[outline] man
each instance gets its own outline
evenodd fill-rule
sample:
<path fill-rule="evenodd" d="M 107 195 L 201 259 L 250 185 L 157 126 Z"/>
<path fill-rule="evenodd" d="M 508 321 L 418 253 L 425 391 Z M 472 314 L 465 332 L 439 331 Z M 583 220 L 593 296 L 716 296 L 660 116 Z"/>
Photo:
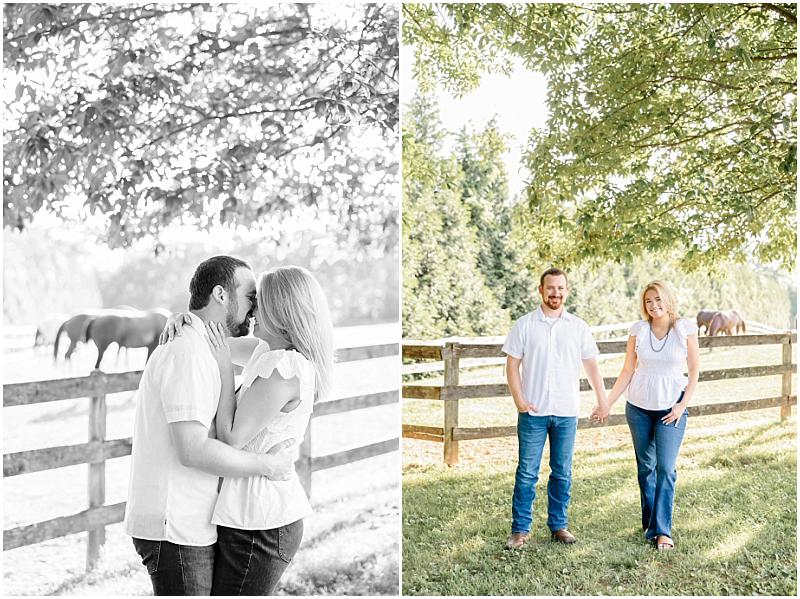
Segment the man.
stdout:
<path fill-rule="evenodd" d="M 551 268 L 542 273 L 538 289 L 543 301 L 539 308 L 516 321 L 502 349 L 507 355 L 507 374 L 508 384 L 518 412 L 519 457 L 512 502 L 512 527 L 505 549 L 520 548 L 530 538 L 531 512 L 545 440 L 549 437 L 551 473 L 548 482 L 548 525 L 552 540 L 568 544 L 577 541 L 567 530 L 567 510 L 570 498 L 572 457 L 580 405 L 579 396 L 580 368 L 582 364 L 599 403 L 605 400 L 604 386 L 595 357 L 599 352 L 586 323 L 564 309 L 563 304 L 569 290 L 566 275 L 561 269 Z"/>
<path fill-rule="evenodd" d="M 281 444 L 265 455 L 235 449 L 215 439 L 214 423 L 221 387 L 219 371 L 208 345 L 205 324 L 210 321 L 224 323 L 228 336 L 246 336 L 255 306 L 256 281 L 251 269 L 245 262 L 229 256 L 216 256 L 198 265 L 190 284 L 190 305 L 191 322 L 175 340 L 156 349 L 147 363 L 140 383 L 134 430 L 129 488 L 125 519 L 125 528 L 150 575 L 155 595 L 210 595 L 217 528 L 210 521 L 217 497 L 218 477 L 264 475 L 273 480 L 287 480 L 292 464 L 291 442 Z"/>

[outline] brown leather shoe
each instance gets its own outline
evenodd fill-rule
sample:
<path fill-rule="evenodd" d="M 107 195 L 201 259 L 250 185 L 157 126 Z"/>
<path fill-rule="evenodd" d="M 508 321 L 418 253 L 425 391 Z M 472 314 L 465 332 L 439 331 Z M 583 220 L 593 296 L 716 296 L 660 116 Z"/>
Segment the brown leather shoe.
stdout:
<path fill-rule="evenodd" d="M 527 540 L 528 542 L 530 535 L 526 533 L 517 532 L 511 534 L 506 543 L 505 549 L 517 549 L 522 547 Z"/>
<path fill-rule="evenodd" d="M 559 542 L 565 544 L 570 544 L 575 543 L 577 539 L 565 529 L 560 529 L 551 532 L 551 540 Z"/>

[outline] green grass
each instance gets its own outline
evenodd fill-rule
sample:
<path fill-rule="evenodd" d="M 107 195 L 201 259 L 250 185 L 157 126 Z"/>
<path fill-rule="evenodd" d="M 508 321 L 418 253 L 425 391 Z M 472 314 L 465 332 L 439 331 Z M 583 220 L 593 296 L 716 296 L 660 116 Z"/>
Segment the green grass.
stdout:
<path fill-rule="evenodd" d="M 780 396 L 781 376 L 773 376 L 704 382 L 699 384 L 690 404 L 697 405 Z M 751 366 L 781 364 L 781 347 L 777 345 L 765 346 L 747 346 L 731 348 L 700 349 L 700 371 Z M 459 400 L 459 425 L 463 427 L 504 426 L 516 426 L 516 412 L 510 397 Z M 441 402 L 429 400 L 414 400 L 404 399 L 403 404 L 403 423 L 430 426 L 443 426 L 443 411 Z M 460 376 L 461 384 L 505 383 L 505 378 L 502 366 L 489 366 L 462 370 Z M 600 359 L 600 371 L 604 377 L 615 377 L 619 374 L 625 356 L 620 354 Z M 581 417 L 588 417 L 596 402 L 592 391 L 581 393 Z M 624 413 L 624 396 L 613 405 L 612 413 Z M 417 384 L 442 385 L 442 376 L 429 378 Z M 797 394 L 797 377 L 793 374 L 792 393 Z M 793 346 L 793 363 L 797 362 L 796 346 Z"/>
<path fill-rule="evenodd" d="M 569 529 L 580 539 L 575 545 L 563 546 L 550 542 L 546 522 L 547 448 L 543 459 L 533 509 L 532 539 L 518 552 L 502 549 L 509 532 L 515 462 L 498 460 L 449 468 L 439 464 L 408 468 L 403 477 L 403 595 L 797 595 L 796 513 L 796 418 L 780 423 L 776 409 L 691 419 L 679 458 L 673 529 L 676 548 L 670 552 L 657 552 L 644 538 L 640 524 L 640 512 L 633 451 L 627 438 L 608 429 L 580 431 L 576 446 Z"/>

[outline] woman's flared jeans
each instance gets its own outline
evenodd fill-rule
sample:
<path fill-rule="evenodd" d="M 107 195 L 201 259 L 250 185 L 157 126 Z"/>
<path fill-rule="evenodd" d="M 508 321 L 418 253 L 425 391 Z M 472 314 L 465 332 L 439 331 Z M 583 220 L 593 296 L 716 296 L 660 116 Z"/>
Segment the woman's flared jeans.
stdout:
<path fill-rule="evenodd" d="M 654 539 L 660 535 L 671 536 L 671 529 L 675 483 L 677 478 L 676 461 L 687 424 L 687 410 L 683 413 L 677 423 L 665 424 L 661 420 L 670 410 L 648 410 L 626 403 L 626 417 L 632 438 L 636 456 L 642 515 L 642 526 L 648 539 Z"/>

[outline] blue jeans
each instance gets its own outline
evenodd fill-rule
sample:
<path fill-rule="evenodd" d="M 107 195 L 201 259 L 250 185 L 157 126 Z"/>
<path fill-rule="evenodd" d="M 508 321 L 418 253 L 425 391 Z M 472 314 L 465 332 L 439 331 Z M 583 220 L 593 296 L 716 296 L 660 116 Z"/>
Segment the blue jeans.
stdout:
<path fill-rule="evenodd" d="M 153 588 L 154 596 L 210 595 L 212 586 L 212 577 L 214 569 L 215 546 L 191 546 L 179 545 L 166 541 L 156 541 L 133 538 L 133 544 L 149 574 Z"/>
<path fill-rule="evenodd" d="M 548 496 L 548 514 L 547 525 L 551 532 L 557 530 L 567 528 L 567 509 L 569 504 L 572 476 L 571 467 L 578 417 L 542 416 L 533 416 L 524 411 L 518 414 L 517 432 L 519 443 L 519 458 L 512 501 L 512 521 L 511 532 L 529 533 L 532 520 L 531 510 L 535 495 L 535 485 L 538 480 L 538 473 L 545 443 L 549 436 L 550 456 L 549 463 L 551 470 L 547 486 Z"/>
<path fill-rule="evenodd" d="M 648 539 L 654 539 L 660 535 L 671 536 L 671 527 L 675 484 L 677 477 L 675 465 L 687 424 L 688 410 L 684 411 L 677 423 L 665 425 L 661 420 L 670 410 L 648 410 L 626 403 L 626 417 L 631 434 L 635 451 L 642 512 L 642 526 Z"/>
<path fill-rule="evenodd" d="M 213 586 L 211 594 L 217 596 L 237 596 L 272 595 L 281 577 L 299 548 L 303 533 L 303 523 L 302 519 L 292 523 L 270 530 L 245 530 L 217 525 L 218 537 L 217 549 L 218 554 L 214 568 Z"/>

